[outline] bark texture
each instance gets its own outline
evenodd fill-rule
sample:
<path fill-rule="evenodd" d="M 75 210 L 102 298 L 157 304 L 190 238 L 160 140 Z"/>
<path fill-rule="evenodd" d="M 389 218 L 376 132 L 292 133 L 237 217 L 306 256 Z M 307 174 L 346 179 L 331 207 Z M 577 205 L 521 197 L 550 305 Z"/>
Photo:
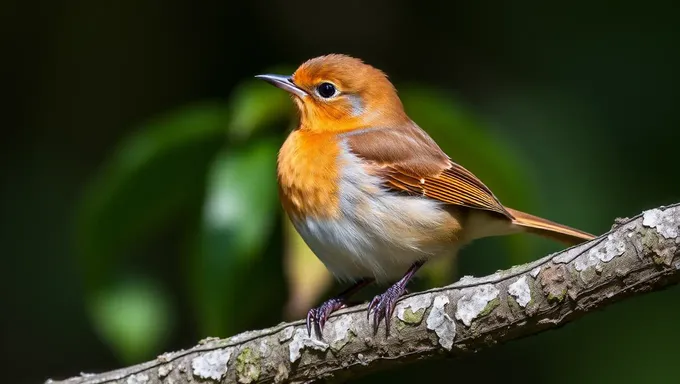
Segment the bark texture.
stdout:
<path fill-rule="evenodd" d="M 320 340 L 315 334 L 309 339 L 303 321 L 283 323 L 268 329 L 246 332 L 227 339 L 205 339 L 191 349 L 163 354 L 153 361 L 100 374 L 85 374 L 62 381 L 48 380 L 51 384 L 143 384 L 311 382 L 321 380 L 340 380 L 387 368 L 392 364 L 437 357 L 457 357 L 515 339 L 560 326 L 581 316 L 629 296 L 665 288 L 680 281 L 680 205 L 648 210 L 632 219 L 618 220 L 611 231 L 591 241 L 545 257 L 539 260 L 480 278 L 465 277 L 451 285 L 405 296 L 398 303 L 392 320 L 390 335 L 386 337 L 383 323 L 377 334 L 373 334 L 363 305 L 339 311 L 330 317 Z"/>

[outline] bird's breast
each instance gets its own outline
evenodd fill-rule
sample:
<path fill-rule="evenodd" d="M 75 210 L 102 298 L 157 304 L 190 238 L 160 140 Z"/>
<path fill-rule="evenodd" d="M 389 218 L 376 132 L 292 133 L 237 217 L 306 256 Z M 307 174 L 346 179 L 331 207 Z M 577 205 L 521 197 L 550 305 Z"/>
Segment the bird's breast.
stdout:
<path fill-rule="evenodd" d="M 330 219 L 339 216 L 338 178 L 339 180 L 338 160 L 340 152 L 340 146 L 334 136 L 327 134 L 313 134 L 297 130 L 292 132 L 281 147 L 278 157 L 277 172 L 281 201 L 286 212 L 293 218 L 301 218 L 305 217 Z"/>
<path fill-rule="evenodd" d="M 349 150 L 345 142 L 335 136 L 317 137 L 296 131 L 285 142 L 279 154 L 279 179 L 282 202 L 293 224 L 311 249 L 337 277 L 348 279 L 363 277 L 394 278 L 405 272 L 412 263 L 418 260 L 455 252 L 455 241 L 460 232 L 460 223 L 457 217 L 443 207 L 441 203 L 424 197 L 398 195 L 386 190 L 378 176 L 368 172 L 364 163 Z"/>

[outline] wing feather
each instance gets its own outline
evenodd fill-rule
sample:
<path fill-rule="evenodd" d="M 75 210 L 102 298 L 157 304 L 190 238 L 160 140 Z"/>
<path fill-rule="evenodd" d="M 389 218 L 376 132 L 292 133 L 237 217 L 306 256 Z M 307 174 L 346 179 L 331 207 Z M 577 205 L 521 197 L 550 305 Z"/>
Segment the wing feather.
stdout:
<path fill-rule="evenodd" d="M 370 172 L 384 178 L 385 186 L 395 191 L 428 197 L 449 204 L 496 212 L 512 219 L 513 217 L 486 186 L 472 173 L 460 165 L 454 162 L 445 154 L 431 137 L 416 125 L 412 123 L 398 128 L 371 128 L 352 132 L 346 135 L 346 141 L 350 151 L 365 161 Z"/>

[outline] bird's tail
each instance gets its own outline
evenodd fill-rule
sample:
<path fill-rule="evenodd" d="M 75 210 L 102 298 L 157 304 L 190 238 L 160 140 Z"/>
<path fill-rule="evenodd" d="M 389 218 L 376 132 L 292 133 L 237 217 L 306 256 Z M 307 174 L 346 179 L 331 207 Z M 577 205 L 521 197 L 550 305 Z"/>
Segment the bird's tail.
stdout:
<path fill-rule="evenodd" d="M 594 239 L 596 236 L 558 223 L 523 212 L 514 209 L 506 208 L 509 213 L 514 216 L 513 224 L 521 227 L 524 231 L 548 238 L 570 245 L 574 245 Z"/>

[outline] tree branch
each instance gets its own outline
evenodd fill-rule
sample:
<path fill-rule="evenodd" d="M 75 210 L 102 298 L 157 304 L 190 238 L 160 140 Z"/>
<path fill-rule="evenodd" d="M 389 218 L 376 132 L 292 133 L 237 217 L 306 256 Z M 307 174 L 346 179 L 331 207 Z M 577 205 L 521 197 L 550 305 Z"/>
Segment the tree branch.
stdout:
<path fill-rule="evenodd" d="M 323 379 L 343 379 L 387 368 L 395 362 L 402 363 L 424 358 L 460 356 L 501 343 L 561 326 L 581 316 L 629 296 L 665 288 L 680 281 L 680 203 L 647 211 L 629 220 L 619 220 L 612 230 L 591 241 L 545 257 L 539 260 L 480 278 L 465 277 L 451 285 L 405 296 L 397 305 L 388 338 L 383 325 L 375 336 L 366 318 L 366 304 L 336 312 L 327 323 L 321 340 L 315 336 L 308 338 L 303 321 L 284 323 L 268 329 L 246 332 L 224 340 L 207 338 L 191 349 L 162 355 L 152 361 L 102 374 L 86 374 L 63 381 L 47 380 L 53 384 L 142 384 L 215 382 L 230 383 L 308 382 Z"/>

